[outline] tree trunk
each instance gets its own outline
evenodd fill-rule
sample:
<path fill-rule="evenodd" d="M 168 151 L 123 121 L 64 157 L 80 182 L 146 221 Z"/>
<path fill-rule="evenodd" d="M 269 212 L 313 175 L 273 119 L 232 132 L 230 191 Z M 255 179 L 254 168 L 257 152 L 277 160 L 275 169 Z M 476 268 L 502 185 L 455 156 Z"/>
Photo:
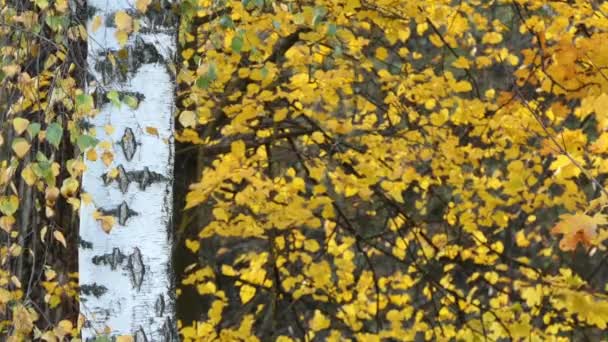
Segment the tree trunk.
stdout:
<path fill-rule="evenodd" d="M 81 313 L 86 318 L 82 335 L 83 341 L 94 340 L 97 335 L 115 336 L 130 335 L 137 341 L 177 341 L 174 313 L 174 288 L 171 264 L 172 218 L 173 139 L 174 77 L 168 67 L 175 55 L 176 39 L 176 23 L 166 15 L 172 12 L 163 5 L 149 9 L 144 16 L 134 8 L 135 1 L 119 0 L 89 0 L 88 45 L 89 92 L 94 97 L 99 113 L 89 120 L 88 129 L 100 142 L 96 148 L 97 157 L 95 161 L 87 160 L 82 183 L 82 192 L 90 194 L 93 203 L 83 203 L 80 215 L 79 271 L 81 290 Z M 138 32 L 131 33 L 125 46 L 121 46 L 116 38 L 115 14 L 122 12 L 141 24 Z M 90 152 L 87 159 L 95 159 Z"/>

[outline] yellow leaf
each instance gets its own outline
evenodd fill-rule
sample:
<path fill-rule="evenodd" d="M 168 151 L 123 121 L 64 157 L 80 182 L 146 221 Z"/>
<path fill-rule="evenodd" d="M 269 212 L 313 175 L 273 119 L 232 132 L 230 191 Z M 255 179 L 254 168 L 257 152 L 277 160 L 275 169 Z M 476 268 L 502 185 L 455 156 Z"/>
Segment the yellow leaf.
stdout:
<path fill-rule="evenodd" d="M 242 285 L 240 289 L 240 296 L 242 304 L 245 304 L 251 300 L 254 296 L 256 292 L 256 288 L 252 286 L 248 285 Z"/>
<path fill-rule="evenodd" d="M 44 272 L 45 276 L 47 280 L 48 281 L 52 281 L 57 275 L 57 274 L 54 270 L 50 269 L 46 269 Z"/>
<path fill-rule="evenodd" d="M 102 17 L 98 15 L 94 17 L 91 26 L 92 24 L 91 28 L 92 32 L 95 32 L 101 27 L 102 23 Z"/>
<path fill-rule="evenodd" d="M 181 52 L 184 61 L 191 59 L 195 52 L 195 50 L 190 48 L 182 51 L 182 54 Z"/>
<path fill-rule="evenodd" d="M 18 138 L 13 141 L 12 146 L 13 151 L 14 151 L 18 158 L 22 158 L 26 155 L 30 148 L 30 144 L 23 138 Z"/>
<path fill-rule="evenodd" d="M 501 34 L 497 32 L 489 32 L 485 33 L 482 39 L 482 43 L 487 44 L 497 44 L 501 42 L 503 38 Z"/>
<path fill-rule="evenodd" d="M 88 149 L 86 153 L 86 159 L 90 161 L 96 161 L 98 157 L 95 149 L 91 148 L 92 149 Z"/>
<path fill-rule="evenodd" d="M 245 156 L 245 151 L 246 147 L 245 143 L 241 140 L 238 140 L 231 143 L 231 153 L 238 157 L 239 158 L 244 158 Z"/>
<path fill-rule="evenodd" d="M 310 326 L 313 331 L 318 331 L 326 329 L 330 327 L 330 321 L 321 311 L 317 309 L 315 312 L 313 317 L 310 322 Z"/>
<path fill-rule="evenodd" d="M 382 60 L 386 60 L 388 56 L 388 52 L 386 48 L 382 47 L 378 47 L 380 48 L 377 48 L 375 54 L 377 59 Z"/>
<path fill-rule="evenodd" d="M 32 169 L 31 164 L 28 164 L 22 171 L 21 175 L 27 185 L 32 186 L 35 182 L 37 178 L 36 174 L 34 173 Z"/>
<path fill-rule="evenodd" d="M 53 237 L 65 247 L 63 248 L 67 248 L 67 244 L 64 236 L 60 231 L 56 230 L 53 233 Z"/>
<path fill-rule="evenodd" d="M 186 239 L 186 241 L 185 243 L 187 248 L 190 250 L 194 253 L 198 252 L 198 251 L 200 248 L 200 242 L 196 240 L 194 240 Z"/>
<path fill-rule="evenodd" d="M 605 113 L 608 109 L 608 94 L 604 93 L 600 94 L 597 98 L 596 97 L 593 103 L 593 110 L 595 111 L 596 115 L 601 115 Z"/>
<path fill-rule="evenodd" d="M 115 129 L 112 125 L 107 124 L 105 125 L 104 126 L 104 130 L 107 135 L 112 135 L 114 133 Z"/>
<path fill-rule="evenodd" d="M 3 288 L 0 288 L 0 306 L 5 304 L 12 300 L 12 296 L 10 292 L 7 290 Z"/>
<path fill-rule="evenodd" d="M 468 92 L 472 90 L 472 86 L 468 81 L 464 81 L 464 80 L 456 83 L 453 88 L 455 92 Z"/>
<path fill-rule="evenodd" d="M 101 223 L 102 227 L 102 229 L 106 234 L 110 233 L 115 223 L 115 217 L 101 214 L 98 210 L 93 213 L 93 218 Z"/>
<path fill-rule="evenodd" d="M 16 212 L 19 207 L 19 199 L 17 196 L 13 195 L 8 195 L 10 196 L 0 196 L 0 210 L 3 214 L 8 215 L 12 215 Z"/>
<path fill-rule="evenodd" d="M 30 122 L 29 121 L 29 120 L 19 117 L 18 117 L 14 119 L 13 120 L 13 126 L 17 134 L 20 135 L 26 130 Z"/>
<path fill-rule="evenodd" d="M 63 181 L 61 189 L 61 193 L 64 197 L 69 198 L 67 197 L 72 197 L 76 194 L 79 187 L 79 183 L 76 179 L 69 177 L 71 178 L 67 178 Z"/>
<path fill-rule="evenodd" d="M 288 111 L 287 109 L 280 109 L 276 111 L 273 117 L 273 121 L 276 122 L 280 122 L 284 120 L 287 117 Z"/>
<path fill-rule="evenodd" d="M 48 226 L 44 226 L 40 231 L 40 239 L 42 243 L 45 243 L 46 233 L 48 229 Z"/>
<path fill-rule="evenodd" d="M 0 217 L 0 228 L 1 228 L 9 234 L 16 221 L 14 217 L 11 215 L 7 215 L 9 216 L 4 216 Z"/>
<path fill-rule="evenodd" d="M 116 27 L 117 30 L 122 31 L 126 33 L 130 33 L 132 31 L 133 27 L 133 21 L 132 19 L 126 12 L 122 11 L 117 11 L 114 18 Z"/>
<path fill-rule="evenodd" d="M 214 208 L 212 212 L 215 218 L 218 220 L 226 222 L 229 220 L 229 214 L 222 208 Z"/>
<path fill-rule="evenodd" d="M 521 230 L 516 233 L 516 241 L 515 241 L 518 247 L 527 247 L 530 245 L 530 241 L 529 240 L 526 236 L 523 230 Z"/>
<path fill-rule="evenodd" d="M 22 286 L 22 285 L 19 279 L 14 275 L 12 276 L 11 277 L 11 282 L 16 286 L 14 287 L 21 288 Z"/>
<path fill-rule="evenodd" d="M 101 159 L 106 167 L 108 167 L 112 164 L 114 156 L 112 152 L 108 151 L 104 151 L 102 154 Z"/>
<path fill-rule="evenodd" d="M 126 45 L 126 44 L 128 40 L 128 35 L 126 32 L 122 31 L 116 31 L 115 33 L 115 37 L 120 45 L 122 46 Z"/>
<path fill-rule="evenodd" d="M 194 128 L 196 126 L 197 122 L 197 118 L 196 114 L 192 111 L 184 111 L 179 115 L 179 120 L 180 124 L 184 127 L 190 127 Z"/>
<path fill-rule="evenodd" d="M 587 247 L 596 244 L 595 239 L 597 235 L 597 226 L 608 223 L 607 219 L 604 215 L 598 214 L 592 217 L 585 214 L 578 214 L 572 215 L 568 214 L 560 215 L 560 222 L 551 229 L 551 234 L 561 234 L 563 235 L 559 245 L 559 248 L 564 251 L 574 251 L 579 243 Z"/>
<path fill-rule="evenodd" d="M 159 133 L 157 128 L 149 126 L 148 125 L 145 129 L 146 133 L 150 134 L 151 135 L 159 136 Z"/>
<path fill-rule="evenodd" d="M 92 197 L 91 195 L 87 193 L 81 192 L 80 196 L 81 198 L 82 203 L 85 205 L 90 205 L 88 204 L 92 203 Z"/>
<path fill-rule="evenodd" d="M 20 304 L 13 307 L 13 321 L 12 326 L 18 331 L 25 334 L 29 334 L 34 327 L 34 322 L 38 319 L 37 315 L 33 312 L 29 310 L 23 305 Z"/>
<path fill-rule="evenodd" d="M 119 336 L 116 338 L 116 342 L 133 342 L 135 341 L 133 337 L 129 335 L 121 335 L 123 336 Z"/>
<path fill-rule="evenodd" d="M 452 64 L 453 67 L 461 69 L 469 69 L 470 67 L 470 63 L 468 59 L 462 56 L 461 56 L 457 58 Z"/>
<path fill-rule="evenodd" d="M 136 3 L 136 7 L 140 12 L 145 13 L 147 10 L 151 2 L 151 0 L 137 0 Z"/>
<path fill-rule="evenodd" d="M 20 65 L 16 64 L 11 64 L 9 65 L 3 66 L 1 70 L 5 73 L 6 77 L 11 77 L 17 74 L 21 71 L 21 69 Z"/>

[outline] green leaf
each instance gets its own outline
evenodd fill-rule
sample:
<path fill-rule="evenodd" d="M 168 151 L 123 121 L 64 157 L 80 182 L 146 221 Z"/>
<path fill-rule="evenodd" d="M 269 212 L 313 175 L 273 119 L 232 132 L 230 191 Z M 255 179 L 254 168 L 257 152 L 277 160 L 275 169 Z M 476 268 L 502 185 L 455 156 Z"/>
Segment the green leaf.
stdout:
<path fill-rule="evenodd" d="M 123 102 L 127 104 L 131 109 L 137 109 L 139 103 L 137 98 L 129 95 L 125 95 L 127 96 L 124 96 Z"/>
<path fill-rule="evenodd" d="M 47 127 L 46 132 L 46 140 L 50 143 L 57 148 L 58 148 L 59 144 L 60 144 L 63 133 L 63 128 L 57 123 L 52 123 Z"/>
<path fill-rule="evenodd" d="M 43 10 L 47 8 L 49 5 L 49 4 L 48 0 L 35 0 L 36 5 L 41 9 Z"/>
<path fill-rule="evenodd" d="M 39 150 L 36 154 L 36 159 L 38 162 L 42 162 L 49 163 L 49 162 L 48 158 L 41 152 Z"/>
<path fill-rule="evenodd" d="M 112 103 L 114 105 L 117 107 L 119 107 L 121 106 L 120 97 L 118 92 L 114 90 L 112 90 L 106 94 L 106 96 Z"/>
<path fill-rule="evenodd" d="M 19 201 L 18 197 L 14 195 L 9 195 L 11 196 L 1 196 L 0 199 L 0 212 L 1 212 L 5 215 L 10 215 L 14 214 L 17 210 L 19 206 Z"/>
<path fill-rule="evenodd" d="M 216 71 L 215 66 L 212 65 L 206 74 L 200 77 L 196 80 L 196 86 L 203 89 L 207 89 L 211 83 L 212 82 L 217 78 L 217 74 Z"/>
<path fill-rule="evenodd" d="M 96 146 L 99 140 L 95 138 L 88 135 L 80 135 L 77 140 L 77 145 L 81 151 L 85 151 L 88 148 Z"/>
<path fill-rule="evenodd" d="M 32 170 L 37 177 L 44 179 L 47 184 L 53 186 L 55 185 L 55 177 L 52 171 L 52 164 L 48 161 L 40 161 L 36 163 L 32 163 Z"/>
<path fill-rule="evenodd" d="M 244 42 L 242 36 L 238 35 L 236 36 L 234 36 L 231 43 L 231 47 L 232 51 L 236 53 L 240 53 L 242 50 Z"/>
<path fill-rule="evenodd" d="M 225 15 L 221 17 L 219 22 L 222 27 L 225 28 L 229 28 L 234 27 L 234 24 L 232 20 L 228 15 Z"/>
<path fill-rule="evenodd" d="M 40 123 L 32 122 L 34 123 L 30 123 L 27 129 L 28 134 L 30 137 L 30 139 L 32 139 L 40 132 L 41 128 L 41 127 Z"/>
<path fill-rule="evenodd" d="M 335 23 L 330 23 L 327 27 L 327 34 L 330 36 L 335 36 L 337 32 L 337 27 Z"/>
<path fill-rule="evenodd" d="M 76 96 L 76 110 L 81 113 L 89 113 L 94 107 L 94 103 L 92 95 L 80 94 Z"/>
<path fill-rule="evenodd" d="M 95 338 L 95 342 L 111 342 L 111 339 L 107 336 L 98 336 Z"/>

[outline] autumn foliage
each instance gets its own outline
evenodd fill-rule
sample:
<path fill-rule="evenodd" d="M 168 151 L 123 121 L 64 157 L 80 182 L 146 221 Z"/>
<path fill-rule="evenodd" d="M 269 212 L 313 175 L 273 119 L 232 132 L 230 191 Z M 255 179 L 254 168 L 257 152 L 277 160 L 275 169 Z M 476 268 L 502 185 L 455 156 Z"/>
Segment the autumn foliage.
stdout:
<path fill-rule="evenodd" d="M 532 340 L 601 340 L 608 326 L 608 211 L 608 4 L 595 1 L 514 1 L 258 0 L 228 1 L 184 0 L 173 5 L 179 18 L 180 57 L 175 65 L 178 159 L 195 158 L 199 170 L 179 204 L 184 208 L 175 224 L 178 248 L 187 247 L 194 262 L 178 271 L 180 304 L 194 308 L 197 317 L 177 318 L 184 341 L 237 340 L 249 341 Z M 76 336 L 80 325 L 74 310 L 76 275 L 65 256 L 77 249 L 77 227 L 71 215 L 87 197 L 78 191 L 84 158 L 102 157 L 105 149 L 82 126 L 82 119 L 95 111 L 94 99 L 83 91 L 79 47 L 86 39 L 80 19 L 66 9 L 66 1 L 0 1 L 0 105 L 2 120 L 0 223 L 2 237 L 0 287 L 0 332 L 16 341 L 34 336 L 53 341 Z M 137 16 L 123 13 L 116 21 L 121 35 L 137 29 Z M 110 233 L 113 222 L 104 222 Z"/>

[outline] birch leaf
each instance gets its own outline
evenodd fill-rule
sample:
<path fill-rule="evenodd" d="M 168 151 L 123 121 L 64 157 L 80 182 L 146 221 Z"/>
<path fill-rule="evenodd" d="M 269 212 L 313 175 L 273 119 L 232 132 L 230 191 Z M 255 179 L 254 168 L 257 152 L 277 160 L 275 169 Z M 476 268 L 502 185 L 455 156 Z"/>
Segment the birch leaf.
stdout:
<path fill-rule="evenodd" d="M 146 133 L 151 134 L 149 135 L 159 136 L 159 133 L 157 128 L 156 127 L 146 126 L 145 129 Z"/>
<path fill-rule="evenodd" d="M 242 304 L 245 304 L 249 302 L 254 296 L 256 292 L 256 291 L 255 287 L 248 285 L 242 285 L 240 289 L 240 296 Z"/>
<path fill-rule="evenodd" d="M 147 10 L 151 2 L 151 0 L 137 0 L 136 3 L 136 7 L 140 12 L 145 13 Z"/>
<path fill-rule="evenodd" d="M 56 229 L 53 233 L 53 235 L 54 239 L 61 243 L 64 247 L 65 248 L 67 248 L 67 244 L 64 236 L 63 233 L 57 230 Z"/>
<path fill-rule="evenodd" d="M 196 125 L 197 121 L 196 114 L 192 111 L 183 111 L 180 115 L 179 120 L 180 124 L 184 127 L 190 127 L 194 128 Z"/>
<path fill-rule="evenodd" d="M 18 158 L 22 158 L 26 155 L 30 148 L 30 144 L 23 138 L 18 138 L 13 141 L 12 148 Z"/>
<path fill-rule="evenodd" d="M 101 27 L 102 23 L 102 17 L 98 15 L 99 16 L 95 16 L 92 21 L 92 28 L 91 26 L 92 32 L 95 32 Z"/>
<path fill-rule="evenodd" d="M 101 159 L 106 167 L 108 167 L 112 164 L 114 157 L 113 153 L 108 151 L 102 152 Z"/>
<path fill-rule="evenodd" d="M 17 134 L 20 135 L 26 130 L 30 122 L 29 121 L 29 120 L 19 117 L 18 117 L 14 119 L 13 120 L 13 126 Z"/>
<path fill-rule="evenodd" d="M 118 11 L 115 15 L 115 23 L 117 30 L 122 31 L 126 33 L 130 33 L 132 31 L 133 27 L 133 23 L 132 19 L 126 12 L 122 11 Z"/>
<path fill-rule="evenodd" d="M 14 217 L 11 215 L 7 215 L 9 216 L 4 216 L 0 217 L 0 228 L 2 228 L 5 232 L 10 233 L 16 221 Z"/>
<path fill-rule="evenodd" d="M 1 196 L 0 199 L 0 210 L 3 214 L 8 215 L 13 215 L 17 210 L 19 206 L 19 200 L 17 196 L 13 195 L 8 195 L 10 196 Z"/>

